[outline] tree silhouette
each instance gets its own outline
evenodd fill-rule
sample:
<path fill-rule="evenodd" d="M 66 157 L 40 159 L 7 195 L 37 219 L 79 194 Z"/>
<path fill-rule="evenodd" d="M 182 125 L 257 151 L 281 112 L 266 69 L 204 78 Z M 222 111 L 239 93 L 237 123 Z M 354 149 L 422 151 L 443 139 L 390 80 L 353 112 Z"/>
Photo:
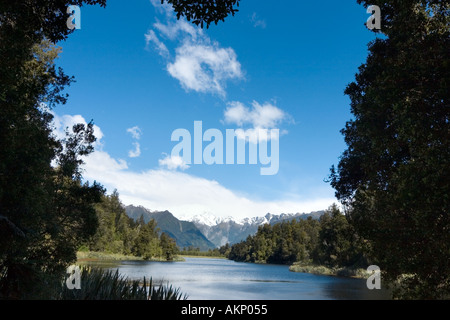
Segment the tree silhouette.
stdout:
<path fill-rule="evenodd" d="M 345 92 L 351 99 L 351 110 L 355 118 L 348 122 L 342 132 L 348 147 L 342 156 L 337 168 L 332 166 L 330 180 L 338 198 L 348 206 L 350 220 L 359 234 L 372 242 L 373 256 L 385 274 L 385 279 L 394 282 L 402 278 L 402 287 L 395 295 L 407 298 L 443 298 L 450 293 L 450 237 L 449 196 L 450 192 L 449 97 L 450 61 L 449 1 L 370 1 L 382 9 L 382 31 L 385 36 L 370 43 L 368 61 L 360 67 L 355 81 L 348 86 Z M 367 6 L 369 1 L 360 1 Z"/>
<path fill-rule="evenodd" d="M 65 39 L 71 31 L 66 26 L 67 16 L 62 14 L 69 4 L 104 4 L 106 1 L 42 1 L 1 1 L 0 6 L 0 200 L 0 228 L 2 232 L 0 239 L 0 296 L 6 298 L 45 297 L 45 289 L 51 281 L 58 281 L 68 264 L 76 259 L 76 249 L 82 242 L 95 233 L 97 222 L 93 205 L 97 202 L 104 191 L 97 183 L 90 185 L 81 181 L 80 158 L 92 152 L 92 145 L 95 140 L 93 133 L 93 124 L 79 124 L 67 129 L 66 139 L 58 140 L 52 133 L 52 107 L 66 102 L 67 96 L 62 91 L 74 80 L 55 67 L 54 62 L 60 51 L 52 42 Z"/>
<path fill-rule="evenodd" d="M 184 17 L 189 21 L 191 21 L 195 24 L 200 26 L 203 28 L 205 24 L 208 29 L 210 25 L 213 21 L 216 25 L 220 21 L 224 21 L 230 14 L 234 16 L 237 11 L 236 7 L 239 7 L 239 0 L 199 0 L 195 1 L 191 0 L 161 0 L 161 5 L 165 2 L 172 5 L 177 14 L 177 18 Z"/>

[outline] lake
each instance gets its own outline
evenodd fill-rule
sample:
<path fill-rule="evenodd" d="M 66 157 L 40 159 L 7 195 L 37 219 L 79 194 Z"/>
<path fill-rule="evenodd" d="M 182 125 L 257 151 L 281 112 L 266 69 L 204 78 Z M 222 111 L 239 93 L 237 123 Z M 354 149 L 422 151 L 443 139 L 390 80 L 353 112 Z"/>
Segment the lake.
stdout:
<path fill-rule="evenodd" d="M 164 281 L 180 288 L 181 292 L 187 294 L 189 300 L 338 300 L 342 299 L 349 300 L 360 300 L 389 299 L 389 293 L 384 290 L 369 290 L 366 285 L 366 280 L 315 275 L 311 274 L 290 272 L 288 266 L 280 265 L 241 263 L 224 259 L 200 258 L 186 258 L 185 262 L 122 261 L 113 263 L 97 262 L 88 264 L 115 270 L 131 279 L 140 279 L 152 277 L 154 281 Z"/>

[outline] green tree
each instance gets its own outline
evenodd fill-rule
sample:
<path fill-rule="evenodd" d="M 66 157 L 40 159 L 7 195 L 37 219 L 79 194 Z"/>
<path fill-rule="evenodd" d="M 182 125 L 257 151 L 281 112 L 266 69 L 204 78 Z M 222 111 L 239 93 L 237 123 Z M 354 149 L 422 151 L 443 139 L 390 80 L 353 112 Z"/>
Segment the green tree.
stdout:
<path fill-rule="evenodd" d="M 105 238 L 106 235 L 110 235 L 109 244 L 102 249 L 98 248 L 99 251 L 109 251 L 115 253 L 126 254 L 126 255 L 130 254 L 133 246 L 134 240 L 138 236 L 138 231 L 133 220 L 129 218 L 121 201 L 117 190 L 114 190 L 111 195 L 103 197 L 102 203 L 97 206 L 99 215 L 103 211 L 106 215 L 105 219 L 108 221 L 107 228 L 103 233 L 100 229 L 97 233 L 99 239 Z"/>
<path fill-rule="evenodd" d="M 92 122 L 86 126 L 81 124 L 67 130 L 67 137 L 60 141 L 53 136 L 51 127 L 52 115 L 50 109 L 59 104 L 65 104 L 67 97 L 62 91 L 73 80 L 55 67 L 54 62 L 61 50 L 51 43 L 66 38 L 70 32 L 66 27 L 67 16 L 62 14 L 69 5 L 68 1 L 0 1 L 0 124 L 0 158 L 0 228 L 2 232 L 0 242 L 0 296 L 7 298 L 22 298 L 45 294 L 46 283 L 64 273 L 66 265 L 76 259 L 76 248 L 95 232 L 96 222 L 93 204 L 99 200 L 104 188 L 95 183 L 91 185 L 82 182 L 80 169 L 81 158 L 93 151 L 92 145 L 95 140 Z M 74 1 L 69 4 L 98 3 L 105 1 Z"/>
<path fill-rule="evenodd" d="M 160 245 L 162 250 L 162 254 L 164 258 L 168 261 L 173 261 L 174 257 L 177 253 L 178 251 L 177 246 L 175 240 L 170 237 L 165 233 L 163 231 L 160 236 Z"/>
<path fill-rule="evenodd" d="M 132 219 L 127 216 L 125 211 L 121 212 L 116 220 L 116 227 L 117 237 L 123 244 L 123 254 L 127 255 L 131 254 L 131 252 L 134 240 L 137 235 L 136 229 L 133 228 L 134 224 Z"/>
<path fill-rule="evenodd" d="M 139 224 L 139 233 L 134 242 L 133 250 L 132 251 L 134 255 L 140 256 L 147 260 L 148 260 L 154 257 L 158 257 L 162 255 L 162 253 L 158 234 L 159 230 L 157 229 L 155 220 L 151 219 L 147 224 Z"/>
<path fill-rule="evenodd" d="M 441 298 L 450 295 L 450 234 L 449 197 L 450 191 L 449 98 L 450 60 L 449 1 L 387 1 L 373 0 L 369 4 L 380 6 L 382 14 L 382 31 L 385 36 L 370 43 L 368 61 L 360 67 L 355 81 L 348 86 L 345 92 L 351 99 L 351 109 L 354 119 L 348 122 L 342 132 L 349 148 L 343 153 L 338 166 L 331 169 L 331 184 L 336 190 L 336 196 L 348 207 L 350 220 L 358 232 L 372 243 L 372 256 L 384 272 L 384 279 L 394 282 L 408 275 L 395 295 L 406 298 Z M 368 6 L 370 1 L 357 1 Z"/>
<path fill-rule="evenodd" d="M 226 245 L 220 247 L 219 250 L 220 255 L 227 257 L 228 257 L 228 256 L 230 252 L 230 246 L 228 242 L 227 244 L 224 244 Z"/>
<path fill-rule="evenodd" d="M 131 243 L 132 239 L 129 238 L 131 233 L 129 225 L 130 226 L 131 219 L 127 217 L 124 209 L 120 201 L 117 191 L 115 191 L 110 195 L 104 195 L 101 202 L 96 205 L 96 212 L 99 223 L 99 226 L 96 233 L 90 242 L 89 248 L 93 251 L 98 251 L 115 253 L 126 254 L 131 253 Z"/>
<path fill-rule="evenodd" d="M 311 218 L 313 217 L 308 217 L 304 226 L 304 232 L 306 233 L 305 246 L 306 251 L 304 259 L 300 259 L 296 261 L 306 261 L 311 260 L 309 261 L 319 262 L 319 240 L 320 224 L 318 220 Z"/>
<path fill-rule="evenodd" d="M 319 244 L 319 262 L 329 267 L 367 267 L 367 263 L 365 255 L 366 251 L 365 242 L 356 232 L 353 226 L 348 222 L 347 218 L 334 203 L 320 219 Z"/>
<path fill-rule="evenodd" d="M 311 218 L 298 221 L 294 220 L 278 223 L 272 226 L 268 224 L 260 226 L 256 234 L 248 237 L 246 240 L 234 245 L 231 248 L 223 247 L 218 251 L 225 251 L 228 258 L 236 261 L 255 262 L 265 262 L 281 264 L 290 264 L 297 261 L 308 262 L 318 262 L 319 251 L 318 247 L 319 239 L 320 225 L 318 221 Z"/>
<path fill-rule="evenodd" d="M 67 265 L 76 259 L 76 250 L 81 243 L 95 233 L 97 224 L 93 204 L 99 201 L 104 190 L 100 185 L 83 183 L 80 170 L 81 158 L 93 151 L 92 145 L 95 140 L 92 122 L 87 125 L 79 124 L 67 130 L 65 139 L 57 140 L 52 134 L 51 124 L 52 116 L 48 107 L 41 102 L 60 103 L 66 101 L 60 92 L 71 80 L 60 71 L 56 71 L 53 60 L 58 56 L 59 50 L 46 40 L 33 47 L 33 58 L 23 64 L 16 83 L 7 90 L 2 98 L 0 112 L 0 140 L 2 151 L 0 155 L 0 212 L 2 224 L 6 229 L 2 236 L 0 256 L 0 295 L 10 298 L 21 298 L 35 294 L 50 275 L 55 276 L 64 272 Z M 2 80 L 2 90 L 6 86 Z"/>

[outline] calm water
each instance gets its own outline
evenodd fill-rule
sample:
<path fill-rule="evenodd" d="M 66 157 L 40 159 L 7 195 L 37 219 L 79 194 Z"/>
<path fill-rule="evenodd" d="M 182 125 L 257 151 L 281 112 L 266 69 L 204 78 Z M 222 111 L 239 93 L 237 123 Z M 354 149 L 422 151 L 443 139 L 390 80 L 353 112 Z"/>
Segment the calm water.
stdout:
<path fill-rule="evenodd" d="M 176 287 L 180 288 L 182 292 L 187 294 L 189 300 L 291 300 L 366 299 L 389 299 L 388 292 L 381 290 L 367 290 L 366 280 L 312 275 L 310 274 L 290 272 L 288 266 L 241 263 L 223 259 L 187 258 L 185 262 L 156 262 L 134 261 L 123 261 L 114 265 L 103 265 L 108 268 L 119 269 L 120 273 L 132 279 L 153 278 L 153 280 L 164 280 Z"/>

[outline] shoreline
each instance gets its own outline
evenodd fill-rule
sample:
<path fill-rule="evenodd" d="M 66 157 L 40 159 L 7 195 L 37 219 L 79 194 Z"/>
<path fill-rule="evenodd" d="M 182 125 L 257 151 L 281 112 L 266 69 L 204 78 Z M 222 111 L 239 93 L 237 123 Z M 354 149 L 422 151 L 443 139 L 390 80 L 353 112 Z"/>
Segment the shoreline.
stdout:
<path fill-rule="evenodd" d="M 371 275 L 365 269 L 361 268 L 356 269 L 352 268 L 345 267 L 337 268 L 329 268 L 325 266 L 321 265 L 295 263 L 289 266 L 289 271 L 293 272 L 304 273 L 327 276 L 340 277 L 359 279 L 366 279 Z"/>
<path fill-rule="evenodd" d="M 85 251 L 77 251 L 77 263 L 79 263 L 109 261 L 139 261 L 162 262 L 186 262 L 185 258 L 212 259 L 218 259 L 231 260 L 225 257 L 201 255 L 178 255 L 171 261 L 159 258 L 153 258 L 146 261 L 144 258 L 131 255 L 127 255 L 103 252 Z M 323 265 L 305 264 L 296 262 L 289 266 L 289 272 L 306 273 L 325 276 L 342 277 L 360 279 L 367 279 L 369 275 L 366 270 L 361 268 L 357 269 L 343 267 L 341 268 L 329 268 Z M 256 264 L 268 264 L 265 262 L 259 261 L 252 263 Z"/>
<path fill-rule="evenodd" d="M 131 255 L 127 255 L 111 253 L 104 252 L 86 251 L 77 251 L 77 263 L 89 262 L 110 261 L 143 261 L 166 262 L 181 262 L 186 260 L 180 255 L 174 257 L 174 259 L 170 261 L 160 258 L 153 258 L 146 261 L 144 258 Z"/>
<path fill-rule="evenodd" d="M 179 257 L 186 258 L 199 258 L 204 259 L 208 258 L 213 259 L 224 259 L 229 260 L 226 257 L 222 256 L 215 256 L 199 255 L 186 255 L 180 254 Z"/>
<path fill-rule="evenodd" d="M 367 270 L 363 268 L 352 268 L 348 267 L 332 268 L 327 267 L 323 265 L 311 264 L 307 264 L 300 262 L 295 262 L 292 264 L 284 264 L 268 263 L 264 261 L 246 262 L 229 259 L 227 260 L 238 262 L 254 264 L 267 265 L 271 264 L 276 265 L 281 265 L 288 266 L 290 272 L 301 273 L 305 273 L 323 276 L 328 276 L 345 278 L 362 279 L 368 279 L 371 274 L 367 272 Z"/>

